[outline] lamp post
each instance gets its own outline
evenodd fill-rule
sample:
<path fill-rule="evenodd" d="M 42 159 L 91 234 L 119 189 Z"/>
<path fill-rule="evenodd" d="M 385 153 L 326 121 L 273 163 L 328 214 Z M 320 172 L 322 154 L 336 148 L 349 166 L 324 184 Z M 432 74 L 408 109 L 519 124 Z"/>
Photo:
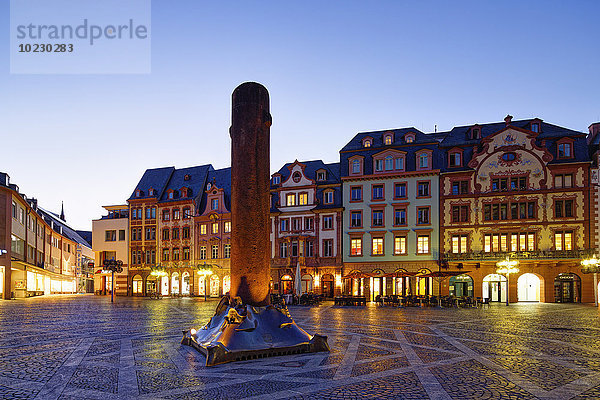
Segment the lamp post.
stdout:
<path fill-rule="evenodd" d="M 204 300 L 207 301 L 207 277 L 213 274 L 212 270 L 205 268 L 206 269 L 201 269 L 196 272 L 201 276 L 203 276 L 204 282 Z"/>
<path fill-rule="evenodd" d="M 598 285 L 597 274 L 600 270 L 600 259 L 597 258 L 595 254 L 590 258 L 581 261 L 582 269 L 581 268 L 582 273 L 594 273 L 594 295 L 595 305 L 598 306 Z"/>
<path fill-rule="evenodd" d="M 499 274 L 503 275 L 507 278 L 506 301 L 506 305 L 509 305 L 509 287 L 510 282 L 509 280 L 510 274 L 519 272 L 519 269 L 517 268 L 518 260 L 511 260 L 507 257 L 505 260 L 497 262 L 496 265 L 498 267 L 496 271 Z"/>

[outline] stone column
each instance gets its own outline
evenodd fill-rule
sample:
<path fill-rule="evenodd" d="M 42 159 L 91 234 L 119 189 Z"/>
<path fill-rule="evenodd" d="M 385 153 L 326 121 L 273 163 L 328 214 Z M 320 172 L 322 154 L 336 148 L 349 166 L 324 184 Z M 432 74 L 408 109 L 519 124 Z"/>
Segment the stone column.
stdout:
<path fill-rule="evenodd" d="M 231 298 L 239 296 L 245 304 L 256 306 L 264 306 L 269 304 L 270 250 L 269 230 L 270 212 L 269 200 L 270 194 L 270 134 L 271 116 L 269 110 L 269 95 L 267 89 L 258 83 L 248 82 L 237 87 L 232 94 L 232 123 L 230 134 L 232 140 L 231 201 L 232 228 L 231 241 L 232 246 L 231 259 Z"/>

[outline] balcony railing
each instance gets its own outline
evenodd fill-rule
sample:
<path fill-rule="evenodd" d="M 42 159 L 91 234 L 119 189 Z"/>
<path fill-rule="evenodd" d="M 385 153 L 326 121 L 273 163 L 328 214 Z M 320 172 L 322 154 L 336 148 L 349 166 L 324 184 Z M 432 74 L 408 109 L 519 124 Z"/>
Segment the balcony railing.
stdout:
<path fill-rule="evenodd" d="M 583 250 L 566 250 L 562 251 L 552 250 L 523 251 L 515 252 L 479 252 L 457 253 L 446 253 L 442 255 L 442 259 L 446 261 L 488 261 L 505 259 L 506 258 L 524 260 L 562 259 L 581 259 L 586 258 L 593 254 L 595 250 L 589 249 Z"/>

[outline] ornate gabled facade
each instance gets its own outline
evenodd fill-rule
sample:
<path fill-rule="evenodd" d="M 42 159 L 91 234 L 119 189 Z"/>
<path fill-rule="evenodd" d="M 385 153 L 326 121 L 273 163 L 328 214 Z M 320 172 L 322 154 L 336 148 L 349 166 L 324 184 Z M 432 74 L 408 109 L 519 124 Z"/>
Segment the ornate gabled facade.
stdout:
<path fill-rule="evenodd" d="M 202 199 L 197 208 L 197 215 L 194 219 L 195 231 L 195 264 L 201 266 L 209 266 L 213 274 L 208 277 L 198 276 L 198 294 L 202 295 L 206 294 L 213 297 L 220 296 L 228 292 L 230 287 L 231 225 L 231 168 L 225 168 L 209 172 Z"/>
<path fill-rule="evenodd" d="M 343 247 L 344 273 L 361 272 L 375 275 L 371 278 L 356 278 L 344 280 L 344 292 L 356 295 L 361 294 L 372 300 L 378 295 L 391 294 L 434 294 L 433 281 L 429 278 L 385 278 L 384 274 L 399 271 L 407 271 L 422 274 L 437 270 L 438 246 L 439 173 L 441 166 L 437 151 L 439 136 L 425 134 L 413 128 L 359 133 L 340 151 L 341 173 L 343 188 Z"/>
<path fill-rule="evenodd" d="M 271 185 L 272 200 L 271 219 L 271 265 L 272 289 L 274 293 L 288 294 L 293 292 L 296 272 L 299 263 L 301 271 L 302 293 L 317 293 L 329 298 L 341 293 L 342 253 L 341 235 L 342 231 L 342 198 L 338 163 L 326 164 L 319 160 L 301 162 L 288 163 L 272 176 Z"/>
<path fill-rule="evenodd" d="M 489 298 L 493 301 L 506 301 L 507 291 L 510 302 L 519 301 L 565 302 L 593 301 L 593 288 L 588 279 L 581 276 L 581 261 L 594 245 L 592 241 L 594 230 L 590 223 L 590 162 L 585 134 L 546 123 L 538 119 L 514 121 L 508 115 L 504 123 L 498 123 L 458 127 L 446 133 L 439 146 L 444 159 L 440 181 L 441 193 L 440 232 L 442 257 L 451 269 L 462 268 L 471 272 L 458 279 L 450 279 L 448 291 L 453 294 Z M 510 277 L 508 284 L 505 277 L 496 273 L 497 262 L 507 259 L 519 261 L 519 272 Z"/>

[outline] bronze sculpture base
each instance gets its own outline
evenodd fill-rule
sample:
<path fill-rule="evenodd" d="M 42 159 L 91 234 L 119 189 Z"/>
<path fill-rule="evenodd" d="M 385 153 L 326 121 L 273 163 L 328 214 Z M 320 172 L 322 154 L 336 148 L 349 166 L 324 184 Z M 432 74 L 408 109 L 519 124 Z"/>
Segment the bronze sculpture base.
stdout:
<path fill-rule="evenodd" d="M 206 356 L 206 366 L 211 366 L 231 362 L 285 355 L 325 351 L 329 351 L 327 337 L 316 334 L 312 336 L 296 325 L 285 306 L 274 306 L 256 307 L 245 305 L 237 298 L 233 306 L 223 303 L 218 306 L 215 314 L 205 326 L 199 330 L 192 329 L 185 332 L 181 344 L 191 346 Z"/>

